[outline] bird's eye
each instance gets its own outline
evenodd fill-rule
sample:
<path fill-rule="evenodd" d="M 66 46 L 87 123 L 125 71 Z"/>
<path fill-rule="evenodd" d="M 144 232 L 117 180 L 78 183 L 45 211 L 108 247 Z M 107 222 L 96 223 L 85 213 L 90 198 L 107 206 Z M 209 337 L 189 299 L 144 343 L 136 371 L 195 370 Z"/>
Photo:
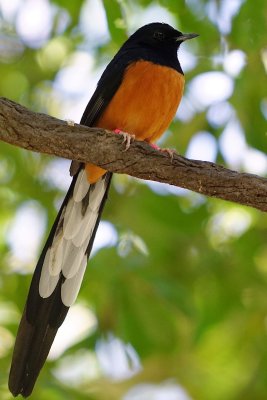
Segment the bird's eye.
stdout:
<path fill-rule="evenodd" d="M 156 40 L 160 40 L 160 41 L 164 40 L 165 36 L 163 32 L 157 31 L 155 32 L 154 32 L 153 36 Z"/>

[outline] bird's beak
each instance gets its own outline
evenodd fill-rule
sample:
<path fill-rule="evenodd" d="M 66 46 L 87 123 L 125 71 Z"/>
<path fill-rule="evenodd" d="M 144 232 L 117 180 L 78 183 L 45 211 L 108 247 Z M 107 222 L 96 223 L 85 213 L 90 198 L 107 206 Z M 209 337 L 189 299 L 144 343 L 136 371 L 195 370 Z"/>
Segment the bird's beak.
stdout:
<path fill-rule="evenodd" d="M 189 33 L 187 34 L 183 34 L 176 38 L 176 41 L 179 42 L 184 42 L 184 41 L 192 39 L 199 36 L 199 34 L 193 33 Z"/>

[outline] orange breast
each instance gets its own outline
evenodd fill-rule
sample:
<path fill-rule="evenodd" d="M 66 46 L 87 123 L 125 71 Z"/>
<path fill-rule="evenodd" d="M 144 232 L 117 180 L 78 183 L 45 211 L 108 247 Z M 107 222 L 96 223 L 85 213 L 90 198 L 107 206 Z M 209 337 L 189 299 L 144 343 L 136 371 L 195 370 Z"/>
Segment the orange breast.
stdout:
<path fill-rule="evenodd" d="M 160 137 L 168 127 L 175 114 L 181 99 L 183 93 L 184 83 L 184 76 L 173 69 L 146 61 L 138 61 L 129 66 L 126 71 L 122 83 L 97 123 L 97 126 L 112 130 L 118 128 L 124 131 L 135 135 L 138 140 L 144 140 L 153 141 Z"/>
<path fill-rule="evenodd" d="M 129 66 L 124 75 L 122 83 L 105 110 L 95 125 L 96 126 L 111 130 L 120 129 L 135 136 L 137 140 L 144 140 L 152 142 L 158 139 L 166 130 L 173 119 L 182 97 L 184 85 L 184 76 L 173 69 L 146 61 L 137 61 Z M 89 164 L 86 168 L 89 181 L 94 182 L 106 172 L 98 167 L 94 167 Z"/>

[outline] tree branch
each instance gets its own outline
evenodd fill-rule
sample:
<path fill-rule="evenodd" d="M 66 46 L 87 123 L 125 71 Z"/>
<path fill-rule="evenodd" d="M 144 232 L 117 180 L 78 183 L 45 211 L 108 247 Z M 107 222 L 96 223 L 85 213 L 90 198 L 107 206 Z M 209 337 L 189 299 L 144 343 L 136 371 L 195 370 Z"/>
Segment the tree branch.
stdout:
<path fill-rule="evenodd" d="M 103 129 L 91 128 L 76 124 L 72 127 L 64 121 L 39 113 L 35 113 L 16 103 L 0 97 L 0 140 L 30 150 L 85 162 L 90 162 L 113 172 L 124 173 L 143 179 L 162 182 L 188 189 L 209 196 L 231 201 L 256 208 L 263 211 L 267 211 L 267 179 L 251 174 L 236 172 L 210 162 L 191 160 L 175 154 L 172 161 L 169 156 L 151 148 L 146 142 L 134 141 L 125 153 L 121 137 Z"/>

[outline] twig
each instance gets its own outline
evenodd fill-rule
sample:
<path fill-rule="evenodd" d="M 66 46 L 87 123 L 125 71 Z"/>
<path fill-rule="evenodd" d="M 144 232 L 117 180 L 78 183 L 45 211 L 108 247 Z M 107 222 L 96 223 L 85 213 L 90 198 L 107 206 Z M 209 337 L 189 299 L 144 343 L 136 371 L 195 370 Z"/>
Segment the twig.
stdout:
<path fill-rule="evenodd" d="M 125 173 L 143 179 L 162 182 L 192 190 L 205 195 L 231 201 L 256 208 L 262 211 L 267 211 L 267 179 L 251 174 L 235 172 L 213 163 L 204 161 L 190 160 L 175 154 L 172 159 L 167 155 L 152 148 L 146 143 L 138 141 L 133 142 L 127 152 L 122 151 L 123 147 L 121 137 L 103 129 L 90 128 L 76 124 L 72 126 L 61 120 L 42 114 L 33 112 L 10 100 L 0 97 L 0 140 L 30 150 L 85 162 L 91 162 L 112 172 Z"/>

